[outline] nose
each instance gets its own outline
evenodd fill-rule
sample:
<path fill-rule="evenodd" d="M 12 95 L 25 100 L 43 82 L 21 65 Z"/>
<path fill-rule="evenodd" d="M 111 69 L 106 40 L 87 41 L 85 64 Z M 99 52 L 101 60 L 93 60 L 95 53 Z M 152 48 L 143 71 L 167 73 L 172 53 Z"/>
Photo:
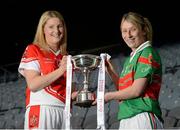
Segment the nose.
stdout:
<path fill-rule="evenodd" d="M 130 38 L 132 37 L 131 31 L 128 31 L 127 35 L 129 39 Z"/>
<path fill-rule="evenodd" d="M 57 26 L 54 30 L 55 32 L 59 32 L 59 28 Z"/>

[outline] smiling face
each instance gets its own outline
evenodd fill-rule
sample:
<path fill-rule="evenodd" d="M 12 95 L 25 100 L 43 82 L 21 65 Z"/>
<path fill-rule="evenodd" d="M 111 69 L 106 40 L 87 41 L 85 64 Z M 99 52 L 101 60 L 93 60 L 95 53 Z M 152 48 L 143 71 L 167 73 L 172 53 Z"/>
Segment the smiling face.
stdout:
<path fill-rule="evenodd" d="M 137 48 L 143 43 L 145 42 L 145 35 L 146 33 L 137 25 L 132 23 L 132 22 L 125 20 L 121 22 L 121 32 L 123 40 L 125 41 L 129 48 L 130 47 L 133 51 Z"/>
<path fill-rule="evenodd" d="M 59 18 L 53 17 L 51 18 L 49 18 L 46 22 L 44 26 L 44 31 L 45 39 L 47 43 L 50 47 L 55 49 L 56 50 L 57 50 L 60 43 L 64 36 L 64 27 L 63 23 Z"/>

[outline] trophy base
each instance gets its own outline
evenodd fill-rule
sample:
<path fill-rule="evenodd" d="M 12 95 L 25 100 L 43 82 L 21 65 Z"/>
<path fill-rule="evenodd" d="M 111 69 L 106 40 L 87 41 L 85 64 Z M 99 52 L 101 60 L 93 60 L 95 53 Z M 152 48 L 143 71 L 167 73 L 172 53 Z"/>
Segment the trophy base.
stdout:
<path fill-rule="evenodd" d="M 95 94 L 88 91 L 81 91 L 78 95 L 76 100 L 75 105 L 82 107 L 91 107 L 93 102 L 95 99 Z"/>
<path fill-rule="evenodd" d="M 91 107 L 94 100 L 87 100 L 85 101 L 79 102 L 75 102 L 75 105 L 81 107 Z"/>

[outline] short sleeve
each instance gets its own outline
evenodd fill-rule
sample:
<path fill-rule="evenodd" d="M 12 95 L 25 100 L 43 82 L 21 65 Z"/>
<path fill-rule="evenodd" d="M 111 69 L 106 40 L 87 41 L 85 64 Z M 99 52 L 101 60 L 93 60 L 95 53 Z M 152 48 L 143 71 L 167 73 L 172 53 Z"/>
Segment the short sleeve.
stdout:
<path fill-rule="evenodd" d="M 142 78 L 144 77 L 151 78 L 155 71 L 160 68 L 160 64 L 158 59 L 159 59 L 157 55 L 156 55 L 152 49 L 153 48 L 147 48 L 149 49 L 144 49 L 139 57 L 137 61 L 137 65 L 135 73 L 135 79 Z"/>
<path fill-rule="evenodd" d="M 24 71 L 25 69 L 30 70 L 34 70 L 38 72 L 40 72 L 40 66 L 38 60 L 38 53 L 37 53 L 38 51 L 37 46 L 33 45 L 28 45 L 25 50 L 22 57 L 18 68 L 18 72 L 24 76 Z"/>

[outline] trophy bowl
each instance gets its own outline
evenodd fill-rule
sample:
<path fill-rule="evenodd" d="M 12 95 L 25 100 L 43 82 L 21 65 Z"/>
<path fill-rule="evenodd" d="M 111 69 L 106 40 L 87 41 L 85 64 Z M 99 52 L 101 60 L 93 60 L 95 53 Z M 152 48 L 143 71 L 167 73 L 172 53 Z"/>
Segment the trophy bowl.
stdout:
<path fill-rule="evenodd" d="M 74 65 L 74 69 L 77 70 L 79 70 L 83 75 L 83 81 L 82 85 L 83 84 L 82 88 L 79 92 L 76 99 L 75 104 L 76 105 L 82 107 L 89 107 L 93 104 L 92 103 L 95 99 L 95 94 L 89 91 L 89 78 L 90 72 L 96 69 L 96 67 L 97 69 L 100 63 L 100 59 L 101 60 L 99 56 L 90 54 L 79 54 L 81 55 L 77 55 L 72 57 L 72 61 Z"/>
<path fill-rule="evenodd" d="M 97 68 L 100 62 L 100 57 L 96 55 L 88 54 L 79 54 L 81 55 L 77 55 L 72 57 L 72 61 L 73 61 L 75 69 L 84 70 L 86 67 L 88 70 L 92 70 Z"/>

